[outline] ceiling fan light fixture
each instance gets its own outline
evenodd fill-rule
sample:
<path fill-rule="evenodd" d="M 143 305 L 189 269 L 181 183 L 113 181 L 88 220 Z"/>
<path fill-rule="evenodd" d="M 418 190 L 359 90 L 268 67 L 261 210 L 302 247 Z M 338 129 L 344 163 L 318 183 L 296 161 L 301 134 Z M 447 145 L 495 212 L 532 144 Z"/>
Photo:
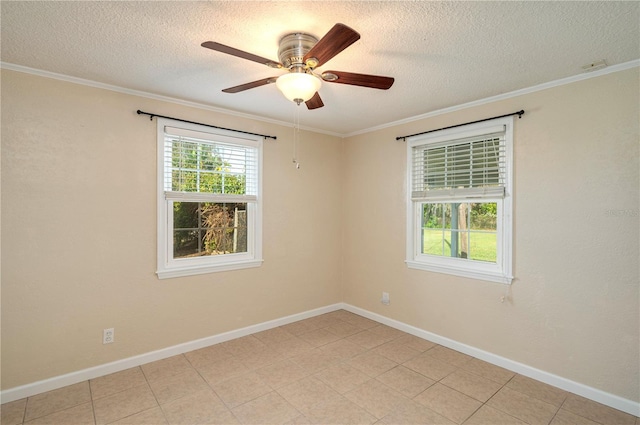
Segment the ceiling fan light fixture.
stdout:
<path fill-rule="evenodd" d="M 201 44 L 205 48 L 275 68 L 289 71 L 289 73 L 279 77 L 269 77 L 221 90 L 226 93 L 236 93 L 274 83 L 286 98 L 299 105 L 303 102 L 310 111 L 325 106 L 318 92 L 323 81 L 348 85 L 385 90 L 393 85 L 394 79 L 390 77 L 363 74 L 339 71 L 331 71 L 325 72 L 320 75 L 315 73 L 316 68 L 321 66 L 361 38 L 360 34 L 343 24 L 337 22 L 320 40 L 312 35 L 300 32 L 287 34 L 280 40 L 278 52 L 279 62 L 241 50 L 213 41 L 207 41 Z"/>
<path fill-rule="evenodd" d="M 305 102 L 312 98 L 321 86 L 321 80 L 314 75 L 304 72 L 290 72 L 292 73 L 285 74 L 277 78 L 276 83 L 277 88 L 281 91 L 286 98 L 298 104 Z"/>

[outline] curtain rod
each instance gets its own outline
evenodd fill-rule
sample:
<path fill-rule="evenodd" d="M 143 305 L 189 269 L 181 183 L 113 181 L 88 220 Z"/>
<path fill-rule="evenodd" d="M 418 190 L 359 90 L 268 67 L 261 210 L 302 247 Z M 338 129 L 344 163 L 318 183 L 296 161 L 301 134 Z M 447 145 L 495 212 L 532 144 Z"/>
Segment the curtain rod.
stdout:
<path fill-rule="evenodd" d="M 396 140 L 401 140 L 406 141 L 406 138 L 438 131 L 449 129 L 466 125 L 478 123 L 495 119 L 502 118 L 514 115 L 518 115 L 519 119 L 525 113 L 524 109 L 519 111 L 508 114 L 502 115 L 470 122 L 450 126 L 418 133 L 416 133 L 411 135 L 403 136 L 396 137 Z"/>
<path fill-rule="evenodd" d="M 268 138 L 276 140 L 277 138 L 276 136 L 272 136 L 244 131 L 231 129 L 212 125 L 191 121 L 181 119 L 157 114 L 150 113 L 139 110 L 136 110 L 137 114 L 141 116 L 141 114 L 150 116 L 150 120 L 153 120 L 153 117 L 157 117 L 169 119 L 187 123 L 200 125 L 213 128 L 224 130 L 232 131 L 240 133 L 263 137 L 264 139 Z"/>

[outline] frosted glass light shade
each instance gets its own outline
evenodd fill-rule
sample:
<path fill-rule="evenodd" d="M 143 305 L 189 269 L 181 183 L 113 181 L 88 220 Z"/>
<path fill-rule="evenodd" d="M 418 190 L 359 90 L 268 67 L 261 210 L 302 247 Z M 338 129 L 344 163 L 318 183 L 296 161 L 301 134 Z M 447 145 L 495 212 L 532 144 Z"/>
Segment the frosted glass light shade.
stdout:
<path fill-rule="evenodd" d="M 296 73 L 298 72 L 281 75 L 276 81 L 276 85 L 286 98 L 297 103 L 304 102 L 312 98 L 319 89 L 321 85 L 321 80 L 313 75 L 305 73 Z"/>

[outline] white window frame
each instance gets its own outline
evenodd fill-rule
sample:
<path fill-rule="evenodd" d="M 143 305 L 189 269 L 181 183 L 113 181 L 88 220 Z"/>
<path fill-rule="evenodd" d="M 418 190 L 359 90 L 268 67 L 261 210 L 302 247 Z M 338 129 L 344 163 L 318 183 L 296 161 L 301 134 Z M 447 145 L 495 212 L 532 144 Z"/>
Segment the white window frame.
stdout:
<path fill-rule="evenodd" d="M 406 263 L 409 268 L 453 275 L 511 285 L 513 279 L 512 272 L 513 263 L 512 254 L 513 227 L 512 222 L 513 204 L 513 118 L 512 116 L 411 137 L 407 139 L 407 208 Z M 466 197 L 462 190 L 448 192 L 444 190 L 427 202 L 445 203 L 496 202 L 498 211 L 497 222 L 497 254 L 496 263 L 491 263 L 460 258 L 421 254 L 422 205 L 427 201 L 412 199 L 413 176 L 412 169 L 412 152 L 414 147 L 428 145 L 447 145 L 461 139 L 493 133 L 499 126 L 504 126 L 505 136 L 505 171 L 504 196 L 497 196 L 489 190 L 485 196 L 474 193 Z"/>
<path fill-rule="evenodd" d="M 162 279 L 257 267 L 262 266 L 262 173 L 263 137 L 257 136 L 162 118 L 157 118 L 157 277 Z M 171 192 L 165 191 L 165 127 L 170 127 L 190 132 L 197 132 L 198 137 L 215 142 L 256 147 L 258 156 L 257 173 L 257 192 L 250 202 L 237 195 Z M 186 258 L 173 258 L 173 202 L 227 202 L 231 203 L 246 202 L 247 206 L 247 252 Z"/>

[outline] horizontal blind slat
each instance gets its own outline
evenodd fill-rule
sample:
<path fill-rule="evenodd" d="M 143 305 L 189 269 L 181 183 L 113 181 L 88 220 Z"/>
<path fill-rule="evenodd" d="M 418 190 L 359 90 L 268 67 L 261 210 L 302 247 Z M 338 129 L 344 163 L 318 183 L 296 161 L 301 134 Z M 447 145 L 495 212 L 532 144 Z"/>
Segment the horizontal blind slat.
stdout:
<path fill-rule="evenodd" d="M 224 143 L 232 145 L 241 145 L 258 146 L 257 138 L 246 137 L 240 133 L 235 133 L 231 136 L 223 134 L 219 134 L 223 131 L 217 132 L 213 130 L 210 132 L 191 130 L 169 126 L 164 126 L 165 135 L 173 137 L 190 139 L 195 141 L 207 143 L 209 142 L 218 143 Z"/>
<path fill-rule="evenodd" d="M 487 187 L 485 188 L 472 188 L 452 189 L 448 190 L 446 189 L 422 191 L 416 191 L 412 192 L 411 197 L 412 201 L 432 201 L 442 199 L 449 199 L 453 198 L 464 199 L 500 198 L 504 197 L 505 191 L 504 187 Z"/>
<path fill-rule="evenodd" d="M 164 159 L 164 177 L 165 191 L 173 193 L 181 192 L 190 194 L 197 193 L 205 193 L 223 195 L 257 196 L 258 155 L 258 148 L 249 144 L 231 144 L 232 137 L 216 135 L 189 130 L 165 127 L 165 131 L 170 130 L 171 134 L 165 134 Z"/>
<path fill-rule="evenodd" d="M 215 194 L 194 192 L 194 193 L 177 192 L 165 191 L 165 199 L 178 201 L 205 202 L 219 203 L 224 202 L 232 203 L 251 202 L 257 201 L 257 197 L 252 195 L 243 195 L 221 194 Z"/>
<path fill-rule="evenodd" d="M 412 197 L 425 198 L 427 192 L 436 191 L 439 197 L 448 192 L 449 196 L 456 190 L 462 195 L 467 191 L 479 188 L 485 188 L 498 187 L 504 193 L 506 166 L 506 150 L 504 132 L 487 134 L 461 140 L 456 140 L 436 145 L 430 144 L 413 146 L 412 159 Z"/>

